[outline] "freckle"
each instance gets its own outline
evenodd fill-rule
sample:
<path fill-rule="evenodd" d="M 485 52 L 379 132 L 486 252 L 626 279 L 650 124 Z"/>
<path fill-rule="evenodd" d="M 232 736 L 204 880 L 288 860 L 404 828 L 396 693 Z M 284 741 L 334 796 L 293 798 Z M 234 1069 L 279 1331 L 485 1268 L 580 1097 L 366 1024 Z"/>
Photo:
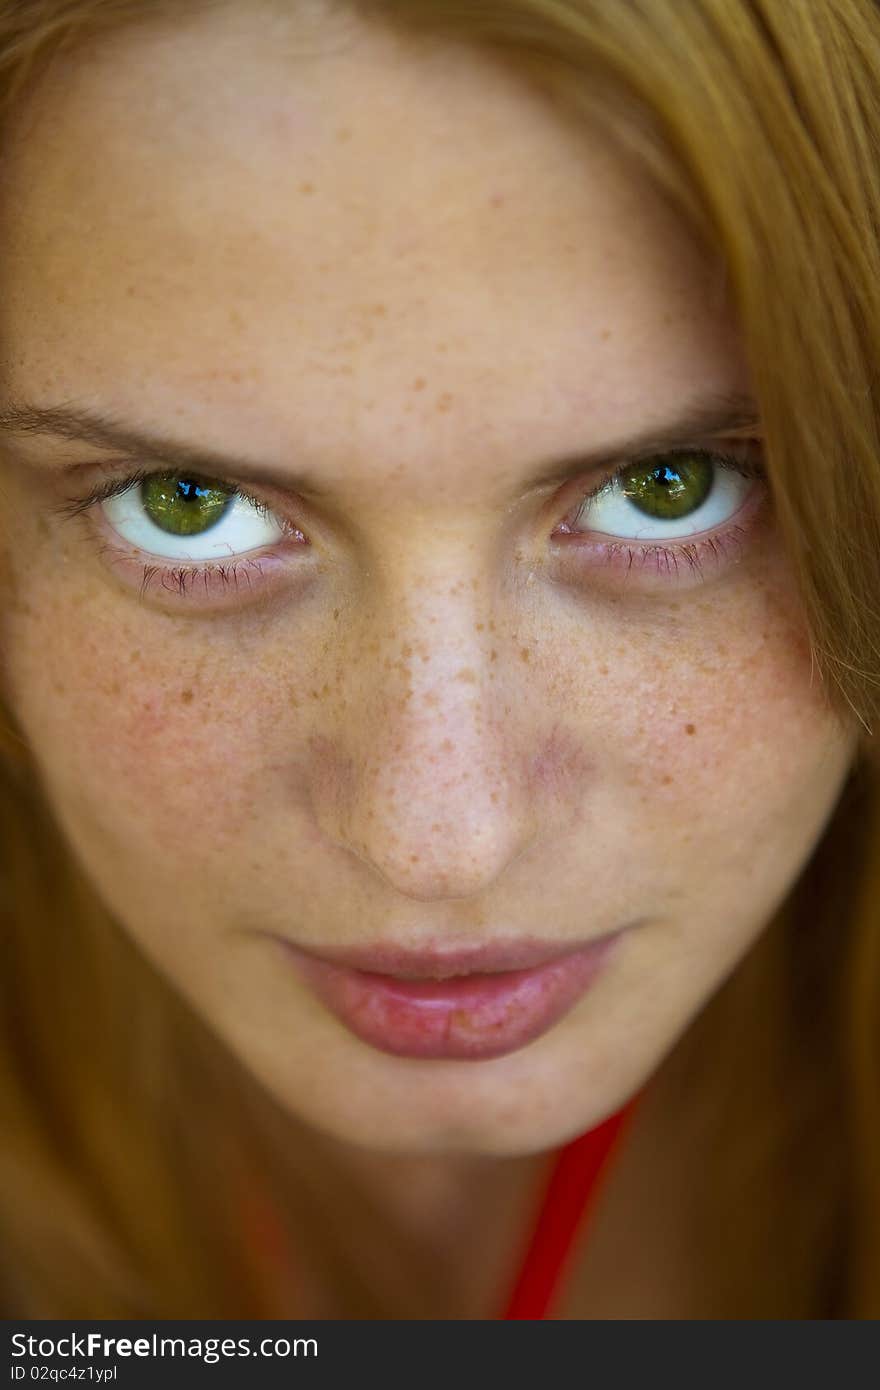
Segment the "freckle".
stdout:
<path fill-rule="evenodd" d="M 609 339 L 611 335 L 611 330 L 606 329 L 601 332 L 601 340 L 605 341 Z"/>
<path fill-rule="evenodd" d="M 63 696 L 66 692 L 66 688 L 64 684 L 60 682 L 55 682 L 53 687 L 56 694 Z"/>
<path fill-rule="evenodd" d="M 665 785 L 671 783 L 672 779 L 667 773 L 661 779 L 661 784 Z"/>
<path fill-rule="evenodd" d="M 352 131 L 350 127 L 344 126 L 336 129 L 335 136 L 338 143 L 346 142 L 351 139 Z"/>
<path fill-rule="evenodd" d="M 441 827 L 440 823 L 432 823 L 431 828 L 432 833 L 436 833 L 440 831 Z"/>
<path fill-rule="evenodd" d="M 412 649 L 411 645 L 407 643 L 403 645 L 402 652 L 402 656 L 405 658 L 409 658 L 412 654 Z"/>
<path fill-rule="evenodd" d="M 493 791 L 490 795 L 490 800 L 493 804 L 498 802 L 498 793 Z"/>
<path fill-rule="evenodd" d="M 529 662 L 530 658 L 530 650 L 526 647 L 520 649 L 520 655 L 521 659 L 525 662 Z"/>
<path fill-rule="evenodd" d="M 421 377 L 418 377 L 413 384 L 413 390 L 420 391 L 424 389 L 426 385 L 425 379 Z"/>
<path fill-rule="evenodd" d="M 482 623 L 477 623 L 476 626 L 476 631 L 483 631 L 484 629 L 484 624 Z"/>
<path fill-rule="evenodd" d="M 140 661 L 140 653 L 139 649 L 134 649 L 130 654 L 129 660 L 133 665 Z"/>
<path fill-rule="evenodd" d="M 409 858 L 409 862 L 416 863 L 420 861 L 420 856 L 416 854 L 412 854 Z"/>
<path fill-rule="evenodd" d="M 493 663 L 497 658 L 497 651 L 493 648 L 490 653 L 490 659 Z"/>
<path fill-rule="evenodd" d="M 313 689 L 308 693 L 312 699 L 316 699 L 320 698 L 319 696 L 319 692 Z"/>
<path fill-rule="evenodd" d="M 494 621 L 490 620 L 488 626 L 490 632 L 495 632 L 496 628 Z"/>
<path fill-rule="evenodd" d="M 466 683 L 476 683 L 476 675 L 472 668 L 462 668 L 456 675 L 455 679 L 459 680 Z"/>
<path fill-rule="evenodd" d="M 447 752 L 451 752 L 453 749 L 453 742 L 449 739 L 445 739 L 440 746 L 442 751 Z"/>
<path fill-rule="evenodd" d="M 315 186 L 310 182 L 306 182 L 299 185 L 299 191 L 305 194 L 311 194 L 315 192 Z"/>
<path fill-rule="evenodd" d="M 333 609 L 333 621 L 338 620 L 340 609 Z"/>
<path fill-rule="evenodd" d="M 109 689 L 111 694 L 115 696 L 119 694 L 121 689 L 120 685 L 118 680 L 114 680 L 111 684 Z"/>
<path fill-rule="evenodd" d="M 695 724 L 689 723 L 685 726 L 685 730 L 688 735 L 693 735 L 695 732 Z"/>
<path fill-rule="evenodd" d="M 607 666 L 603 664 L 599 667 L 599 671 L 600 675 L 605 676 L 608 674 L 608 670 Z"/>
<path fill-rule="evenodd" d="M 450 410 L 454 397 L 449 393 L 443 393 L 438 399 L 436 409 L 438 413 L 444 413 Z"/>

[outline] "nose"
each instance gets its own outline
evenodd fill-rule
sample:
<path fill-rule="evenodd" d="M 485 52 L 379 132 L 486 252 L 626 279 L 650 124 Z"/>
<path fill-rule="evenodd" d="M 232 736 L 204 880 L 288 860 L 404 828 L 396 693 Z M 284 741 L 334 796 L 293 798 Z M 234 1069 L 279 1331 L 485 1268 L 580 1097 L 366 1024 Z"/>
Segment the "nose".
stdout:
<path fill-rule="evenodd" d="M 471 897 L 488 891 L 535 840 L 539 810 L 529 788 L 529 760 L 518 750 L 513 711 L 518 699 L 503 654 L 509 645 L 465 576 L 435 587 L 428 593 L 387 596 L 380 613 L 352 620 L 349 639 L 341 644 L 337 679 L 346 699 L 332 731 L 316 731 L 311 741 L 311 787 L 313 812 L 323 836 L 358 858 L 398 893 L 422 901 Z"/>

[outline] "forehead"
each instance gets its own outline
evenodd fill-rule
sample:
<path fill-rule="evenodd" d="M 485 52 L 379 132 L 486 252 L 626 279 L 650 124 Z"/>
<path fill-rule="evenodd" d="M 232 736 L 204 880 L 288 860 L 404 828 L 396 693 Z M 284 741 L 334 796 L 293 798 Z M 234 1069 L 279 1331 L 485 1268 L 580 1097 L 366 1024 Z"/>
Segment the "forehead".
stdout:
<path fill-rule="evenodd" d="M 735 353 L 730 321 L 717 293 L 717 265 L 702 254 L 681 223 L 600 133 L 562 119 L 539 81 L 466 45 L 405 40 L 370 24 L 310 29 L 302 42 L 281 16 L 242 6 L 168 27 L 139 27 L 104 37 L 42 84 L 8 142 L 0 200 L 5 285 L 0 320 L 11 353 L 11 386 L 21 394 L 95 400 L 133 418 L 154 418 L 213 431 L 212 439 L 243 445 L 256 429 L 267 453 L 289 449 L 295 416 L 297 447 L 326 449 L 335 432 L 387 450 L 395 430 L 407 453 L 426 430 L 479 436 L 497 419 L 524 440 L 536 422 L 569 410 L 600 440 L 644 412 L 644 401 L 688 395 L 694 379 L 729 388 Z"/>

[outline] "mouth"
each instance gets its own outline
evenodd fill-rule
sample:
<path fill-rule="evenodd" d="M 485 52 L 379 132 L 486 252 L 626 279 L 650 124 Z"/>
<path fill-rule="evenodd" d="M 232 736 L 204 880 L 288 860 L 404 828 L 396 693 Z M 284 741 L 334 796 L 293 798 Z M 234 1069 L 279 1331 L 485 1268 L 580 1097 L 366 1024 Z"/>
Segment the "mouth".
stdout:
<path fill-rule="evenodd" d="M 352 1035 L 379 1051 L 400 1057 L 430 1060 L 487 1060 L 514 1052 L 548 1032 L 579 1001 L 617 951 L 625 927 L 581 943 L 546 942 L 531 938 L 499 940 L 452 952 L 429 947 L 416 950 L 388 943 L 359 948 L 304 948 L 278 937 L 299 978 L 322 1004 Z"/>

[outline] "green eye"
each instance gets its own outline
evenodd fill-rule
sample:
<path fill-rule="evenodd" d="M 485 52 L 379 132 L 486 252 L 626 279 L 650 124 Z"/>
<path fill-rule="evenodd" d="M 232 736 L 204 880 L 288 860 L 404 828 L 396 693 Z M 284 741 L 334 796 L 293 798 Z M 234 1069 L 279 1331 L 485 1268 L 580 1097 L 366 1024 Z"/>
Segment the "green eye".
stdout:
<path fill-rule="evenodd" d="M 187 536 L 204 534 L 217 524 L 233 503 L 235 490 L 218 484 L 205 485 L 185 475 L 168 473 L 152 476 L 141 483 L 141 503 L 147 516 L 156 526 L 172 535 Z"/>
<path fill-rule="evenodd" d="M 713 482 L 714 469 L 710 459 L 698 453 L 682 453 L 676 455 L 674 462 L 634 463 L 621 474 L 621 493 L 637 508 L 652 519 L 673 520 L 684 517 L 701 506 L 708 496 Z"/>

